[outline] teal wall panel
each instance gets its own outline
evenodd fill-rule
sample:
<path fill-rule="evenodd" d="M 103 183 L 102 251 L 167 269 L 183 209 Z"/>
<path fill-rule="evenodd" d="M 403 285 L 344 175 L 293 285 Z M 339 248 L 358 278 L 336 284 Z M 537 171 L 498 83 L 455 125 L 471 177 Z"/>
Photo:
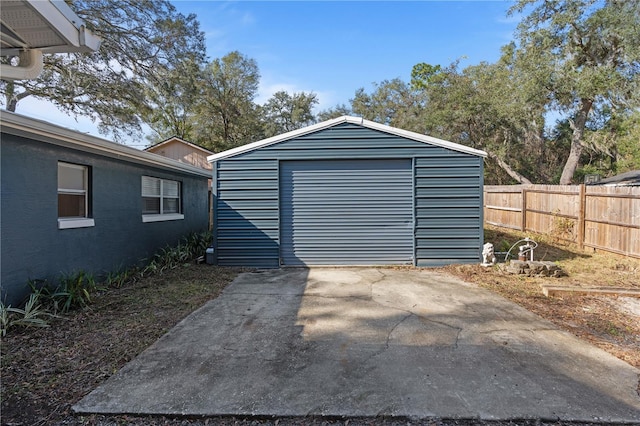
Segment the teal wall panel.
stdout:
<path fill-rule="evenodd" d="M 281 180 L 281 167 L 292 162 L 309 161 L 404 160 L 411 161 L 413 187 L 409 194 L 395 194 L 391 191 L 375 204 L 365 191 L 355 191 L 343 207 L 343 218 L 359 217 L 365 226 L 369 220 L 358 206 L 358 199 L 367 200 L 367 209 L 375 208 L 378 219 L 393 218 L 396 212 L 394 196 L 409 197 L 413 212 L 412 237 L 414 264 L 420 266 L 435 266 L 453 263 L 474 263 L 480 261 L 483 240 L 482 207 L 483 157 L 417 141 L 350 123 L 343 123 L 333 127 L 218 160 L 214 169 L 216 208 L 214 219 L 215 250 L 219 264 L 271 267 L 278 267 L 289 253 L 283 253 L 282 192 L 291 190 Z M 348 258 L 349 242 L 336 234 L 317 239 L 326 223 L 349 222 L 341 218 L 322 216 L 346 201 L 330 196 L 337 191 L 348 190 L 348 183 L 342 183 L 337 171 L 332 189 L 323 184 L 296 191 L 298 205 L 309 203 L 312 209 L 299 209 L 295 212 L 305 223 L 303 230 L 289 229 L 289 233 L 296 231 L 311 244 L 318 244 L 319 250 L 342 249 Z M 352 257 L 338 262 L 328 257 L 334 263 L 348 264 L 377 263 L 365 255 L 356 245 Z M 393 233 L 382 228 L 376 231 L 380 237 L 379 248 L 391 242 Z M 333 206 L 325 206 L 317 202 L 318 197 L 328 198 Z M 307 175 L 307 182 L 313 182 L 314 175 Z M 358 227 L 351 226 L 353 232 L 357 235 Z M 312 222 L 317 214 L 317 226 Z M 325 178 L 319 176 L 318 184 Z"/>

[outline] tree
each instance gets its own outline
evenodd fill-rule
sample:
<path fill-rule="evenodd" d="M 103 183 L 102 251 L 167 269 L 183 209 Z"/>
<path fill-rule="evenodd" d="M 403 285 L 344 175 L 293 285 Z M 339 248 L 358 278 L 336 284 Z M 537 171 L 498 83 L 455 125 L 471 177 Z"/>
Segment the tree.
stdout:
<path fill-rule="evenodd" d="M 342 116 L 346 116 L 353 115 L 351 108 L 344 104 L 340 104 L 326 110 L 320 111 L 317 115 L 317 121 L 325 121 L 337 118 Z"/>
<path fill-rule="evenodd" d="M 367 94 L 363 88 L 359 88 L 351 102 L 352 112 L 367 119 L 391 126 L 424 133 L 425 124 L 421 117 L 421 113 L 425 105 L 425 99 L 422 92 L 415 90 L 401 79 L 397 78 L 392 80 L 387 80 L 375 85 L 375 89 L 371 94 Z"/>
<path fill-rule="evenodd" d="M 421 115 L 425 133 L 486 151 L 491 161 L 487 161 L 487 170 L 493 182 L 505 180 L 500 175 L 506 173 L 510 178 L 522 183 L 529 183 L 533 180 L 544 180 L 540 173 L 546 169 L 541 165 L 545 150 L 543 137 L 544 123 L 544 100 L 514 65 L 513 46 L 504 46 L 502 58 L 496 64 L 482 63 L 459 70 L 457 61 L 446 67 L 421 63 L 413 67 L 411 86 L 424 92 L 426 105 Z"/>
<path fill-rule="evenodd" d="M 538 69 L 530 75 L 540 82 L 550 100 L 550 108 L 566 114 L 572 131 L 570 151 L 563 168 L 559 184 L 569 184 L 578 166 L 585 146 L 584 141 L 586 125 L 594 109 L 606 105 L 614 109 L 628 109 L 638 105 L 639 91 L 638 75 L 640 68 L 640 2 L 636 0 L 561 0 L 521 0 L 510 9 L 510 13 L 522 13 L 526 8 L 533 7 L 518 27 L 518 58 L 521 66 Z"/>
<path fill-rule="evenodd" d="M 258 106 L 253 102 L 257 93 L 260 75 L 256 61 L 235 51 L 216 59 L 206 66 L 203 72 L 198 91 L 199 95 L 194 122 L 196 139 L 202 145 L 216 152 L 222 151 L 248 143 L 261 136 Z"/>
<path fill-rule="evenodd" d="M 269 137 L 301 128 L 313 124 L 316 120 L 312 110 L 318 102 L 317 98 L 315 94 L 302 92 L 291 95 L 284 91 L 279 91 L 274 94 L 262 107 L 263 118 L 264 122 L 264 136 Z"/>
<path fill-rule="evenodd" d="M 60 109 L 74 115 L 86 116 L 99 121 L 99 130 L 104 133 L 111 132 L 117 140 L 122 133 L 129 135 L 139 133 L 145 116 L 149 115 L 154 105 L 148 103 L 144 88 L 150 85 L 159 85 L 165 75 L 184 61 L 202 62 L 205 57 L 204 38 L 195 15 L 182 16 L 167 0 L 148 1 L 126 0 L 78 0 L 69 3 L 71 7 L 93 33 L 103 38 L 98 52 L 45 55 L 43 72 L 38 79 L 32 81 L 0 82 L 0 88 L 7 110 L 15 111 L 20 100 L 29 96 L 50 101 Z"/>
<path fill-rule="evenodd" d="M 195 140 L 195 135 L 194 117 L 196 113 L 197 101 L 199 95 L 198 86 L 202 78 L 201 67 L 194 61 L 186 60 L 173 68 L 156 70 L 159 79 L 155 84 L 146 86 L 145 94 L 147 101 L 152 107 L 149 112 L 144 118 L 155 134 L 146 137 L 152 141 L 158 142 L 174 136 L 191 141 Z"/>

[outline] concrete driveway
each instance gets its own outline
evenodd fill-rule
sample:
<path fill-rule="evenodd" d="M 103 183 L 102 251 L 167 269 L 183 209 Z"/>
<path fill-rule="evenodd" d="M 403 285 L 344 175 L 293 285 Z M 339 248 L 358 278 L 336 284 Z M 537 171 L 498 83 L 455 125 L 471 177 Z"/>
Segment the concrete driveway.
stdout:
<path fill-rule="evenodd" d="M 241 274 L 220 296 L 196 311 L 74 407 L 77 412 L 184 415 L 289 416 L 323 415 L 338 416 L 398 416 L 414 418 L 546 419 L 554 420 L 640 422 L 639 370 L 553 326 L 543 319 L 492 293 L 433 271 L 360 268 L 320 268 L 271 270 Z"/>

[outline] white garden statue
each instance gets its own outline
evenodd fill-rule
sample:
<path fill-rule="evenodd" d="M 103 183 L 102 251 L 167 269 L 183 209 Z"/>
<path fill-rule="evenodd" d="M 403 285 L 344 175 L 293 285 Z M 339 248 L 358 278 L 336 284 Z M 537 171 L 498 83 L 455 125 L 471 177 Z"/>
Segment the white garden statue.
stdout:
<path fill-rule="evenodd" d="M 482 253 L 483 257 L 483 261 L 481 265 L 487 267 L 495 264 L 497 260 L 496 259 L 494 252 L 494 247 L 492 243 L 487 243 L 483 245 L 483 249 Z"/>

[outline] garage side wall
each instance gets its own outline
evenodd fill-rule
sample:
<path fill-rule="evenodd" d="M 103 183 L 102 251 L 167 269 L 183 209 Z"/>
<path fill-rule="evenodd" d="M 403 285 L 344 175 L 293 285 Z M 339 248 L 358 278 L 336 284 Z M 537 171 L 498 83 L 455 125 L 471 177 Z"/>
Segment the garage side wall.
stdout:
<path fill-rule="evenodd" d="M 419 142 L 352 124 L 346 123 L 214 162 L 214 247 L 218 264 L 233 266 L 276 267 L 280 266 L 280 193 L 279 189 L 280 161 L 296 160 L 411 159 L 414 173 L 414 235 L 415 265 L 420 266 L 431 266 L 455 263 L 474 263 L 479 261 L 483 237 L 482 218 L 482 158 L 477 156 Z"/>

